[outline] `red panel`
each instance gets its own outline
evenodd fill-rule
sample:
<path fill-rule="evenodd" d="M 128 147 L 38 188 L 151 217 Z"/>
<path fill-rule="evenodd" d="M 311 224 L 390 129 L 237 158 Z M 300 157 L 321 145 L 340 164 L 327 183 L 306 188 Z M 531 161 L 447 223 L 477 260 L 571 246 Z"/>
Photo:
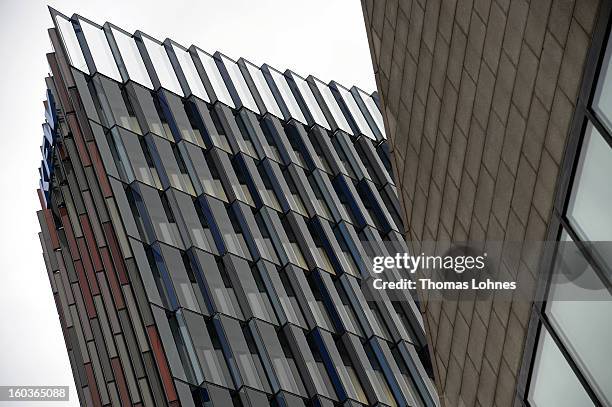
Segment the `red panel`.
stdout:
<path fill-rule="evenodd" d="M 125 307 L 121 292 L 109 252 L 107 246 L 100 249 L 102 260 L 104 267 L 105 274 L 109 283 L 112 295 L 115 301 L 116 308 L 119 310 L 125 308 Z"/>
<path fill-rule="evenodd" d="M 105 170 L 100 156 L 97 147 L 93 141 L 87 143 L 88 148 L 91 158 L 97 177 L 102 193 L 105 198 L 113 196 L 111 187 L 108 181 L 106 172 Z"/>
<path fill-rule="evenodd" d="M 102 271 L 102 264 L 95 239 L 92 232 L 91 225 L 88 218 L 86 214 L 79 215 L 79 216 L 87 245 L 95 271 Z"/>
<path fill-rule="evenodd" d="M 83 262 L 84 268 L 87 275 L 87 279 L 90 285 L 92 294 L 95 295 L 99 294 L 99 288 L 96 279 L 95 275 L 95 271 L 93 267 L 89 256 L 87 247 L 84 238 L 81 237 L 76 240 L 82 255 L 81 258 Z"/>
<path fill-rule="evenodd" d="M 87 279 L 85 271 L 82 265 L 80 259 L 74 262 L 78 278 L 78 283 L 81 289 L 85 304 L 85 305 L 89 318 L 92 318 L 96 316 L 96 312 L 91 292 L 88 284 L 87 283 Z M 97 281 L 96 284 L 97 287 Z"/>
<path fill-rule="evenodd" d="M 43 209 L 43 212 L 45 219 L 47 227 L 48 228 L 51 241 L 52 249 L 56 250 L 60 248 L 59 239 L 56 228 L 52 213 L 50 209 Z"/>
<path fill-rule="evenodd" d="M 61 75 L 57 59 L 55 53 L 48 53 L 47 58 L 53 77 L 54 82 L 59 95 L 60 103 L 64 112 L 69 112 L 73 110 L 72 105 L 67 92 L 67 89 Z"/>
<path fill-rule="evenodd" d="M 84 364 L 84 366 L 87 379 L 88 385 L 90 389 L 92 400 L 95 407 L 101 407 L 102 404 L 98 388 L 95 379 L 93 369 L 91 363 Z"/>
<path fill-rule="evenodd" d="M 85 142 L 75 115 L 74 113 L 73 113 L 66 116 L 66 120 L 68 124 L 74 139 L 82 165 L 86 167 L 92 165 L 87 151 Z"/>
<path fill-rule="evenodd" d="M 69 250 L 73 260 L 76 260 L 80 258 L 77 245 L 72 228 L 67 212 L 67 208 L 63 207 L 59 209 L 60 215 L 65 234 L 68 241 L 69 246 Z"/>
<path fill-rule="evenodd" d="M 173 381 L 161 342 L 157 331 L 155 325 L 151 325 L 146 327 L 155 359 L 158 367 L 159 372 L 168 402 L 173 402 L 178 400 Z"/>
<path fill-rule="evenodd" d="M 117 273 L 121 284 L 128 284 L 129 280 L 127 276 L 123 256 L 119 247 L 119 245 L 111 223 L 109 222 L 103 224 L 104 229 L 108 244 Z"/>
<path fill-rule="evenodd" d="M 122 367 L 119 358 L 116 357 L 111 359 L 111 363 L 113 372 L 118 389 L 122 407 L 123 406 L 130 406 L 131 404 L 129 394 Z"/>

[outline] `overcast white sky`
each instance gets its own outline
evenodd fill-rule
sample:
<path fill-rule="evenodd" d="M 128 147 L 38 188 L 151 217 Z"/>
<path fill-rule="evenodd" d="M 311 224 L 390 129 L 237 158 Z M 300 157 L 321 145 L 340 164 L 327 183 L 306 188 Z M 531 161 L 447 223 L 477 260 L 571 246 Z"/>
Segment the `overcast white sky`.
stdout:
<path fill-rule="evenodd" d="M 0 0 L 0 307 L 0 385 L 69 385 L 74 386 L 64 343 L 37 236 L 39 229 L 35 213 L 40 208 L 35 191 L 38 184 L 37 170 L 41 157 L 39 147 L 42 137 L 44 78 L 48 72 L 45 55 L 50 49 L 46 30 L 51 24 L 47 4 L 68 15 L 77 13 L 98 23 L 109 21 L 131 32 L 139 29 L 161 40 L 169 37 L 184 45 L 195 44 L 208 51 L 218 50 L 235 59 L 243 57 L 257 64 L 267 63 L 282 70 L 289 68 L 304 76 L 312 74 L 327 82 L 333 79 L 345 85 L 357 85 L 369 93 L 376 90 L 361 8 L 360 0 L 222 0 L 170 0 L 164 1 L 142 0 L 116 0 L 94 1 L 62 0 L 46 2 L 37 0 Z M 78 405 L 75 391 L 71 390 L 71 406 Z M 36 405 L 61 405 L 55 402 Z M 15 403 L 1 405 L 24 405 Z"/>

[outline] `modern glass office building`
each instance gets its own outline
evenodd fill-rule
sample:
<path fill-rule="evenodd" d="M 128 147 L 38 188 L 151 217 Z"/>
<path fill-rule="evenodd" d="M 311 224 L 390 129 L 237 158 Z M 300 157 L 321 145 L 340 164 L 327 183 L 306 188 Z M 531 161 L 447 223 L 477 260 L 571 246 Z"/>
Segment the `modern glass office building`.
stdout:
<path fill-rule="evenodd" d="M 109 23 L 100 26 L 77 15 L 68 17 L 52 9 L 53 28 L 48 31 L 54 51 L 47 55 L 49 66 L 42 152 L 39 219 L 44 256 L 81 403 L 88 406 L 300 406 L 372 405 L 433 406 L 439 402 L 432 382 L 422 318 L 411 295 L 390 299 L 384 292 L 368 293 L 368 253 L 385 254 L 385 242 L 402 242 L 402 220 L 378 98 L 358 89 L 253 64 L 217 53 L 212 55 L 195 46 L 186 48 L 167 38 L 163 43 L 141 32 L 131 34 Z"/>

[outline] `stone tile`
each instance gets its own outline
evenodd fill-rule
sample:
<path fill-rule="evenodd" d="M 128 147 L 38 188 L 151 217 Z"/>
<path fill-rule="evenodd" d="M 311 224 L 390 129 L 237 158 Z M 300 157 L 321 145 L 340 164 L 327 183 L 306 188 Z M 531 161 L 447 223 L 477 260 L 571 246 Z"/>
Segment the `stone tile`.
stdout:
<path fill-rule="evenodd" d="M 481 167 L 477 185 L 475 202 L 474 207 L 474 213 L 476 217 L 482 225 L 488 225 L 489 216 L 492 203 L 495 184 L 493 179 L 489 174 L 484 167 Z"/>
<path fill-rule="evenodd" d="M 529 45 L 538 57 L 539 57 L 542 47 L 546 30 L 546 25 L 545 23 L 548 19 L 552 0 L 539 0 L 530 2 L 528 15 L 524 35 L 525 42 Z"/>
<path fill-rule="evenodd" d="M 423 133 L 425 113 L 425 107 L 420 98 L 416 97 L 413 102 L 413 106 L 411 115 L 410 126 L 410 130 L 408 134 L 409 142 L 414 148 L 415 150 L 419 151 L 421 147 L 421 143 L 423 138 Z"/>
<path fill-rule="evenodd" d="M 419 162 L 418 158 L 418 154 L 414 148 L 409 144 L 406 149 L 405 163 L 404 170 L 402 181 L 402 185 L 406 194 L 414 200 L 413 196 L 416 185 L 417 170 Z"/>
<path fill-rule="evenodd" d="M 536 174 L 534 170 L 528 162 L 525 156 L 521 154 L 514 189 L 512 201 L 512 208 L 523 225 L 527 224 L 536 178 Z"/>
<path fill-rule="evenodd" d="M 521 249 L 519 246 L 513 243 L 523 241 L 526 227 L 524 223 L 520 220 L 513 210 L 510 210 L 506 227 L 506 235 L 504 240 L 512 243 L 508 251 L 508 255 L 512 257 L 505 258 L 506 264 L 509 268 L 509 272 L 514 276 L 516 276 L 518 268 L 518 263 L 520 259 Z"/>
<path fill-rule="evenodd" d="M 511 0 L 496 0 L 506 15 L 508 13 Z"/>
<path fill-rule="evenodd" d="M 578 23 L 576 19 L 572 19 L 559 74 L 558 85 L 575 105 L 577 99 L 583 70 L 590 41 L 589 37 Z"/>
<path fill-rule="evenodd" d="M 503 44 L 503 48 L 514 65 L 517 65 L 518 63 L 523 35 L 528 13 L 529 5 L 525 0 L 513 0 L 510 4 L 506 25 Z"/>
<path fill-rule="evenodd" d="M 535 207 L 542 218 L 547 221 L 549 219 L 552 208 L 554 193 L 558 172 L 558 166 L 545 148 L 544 150 L 541 159 L 536 182 L 533 201 Z"/>
<path fill-rule="evenodd" d="M 508 118 L 502 151 L 502 159 L 506 164 L 513 175 L 515 175 L 518 168 L 518 164 L 524 136 L 526 125 L 525 121 L 514 105 L 511 105 L 510 112 Z"/>
<path fill-rule="evenodd" d="M 436 140 L 436 144 L 434 150 L 434 156 L 432 172 L 431 178 L 433 182 L 437 184 L 437 185 L 441 190 L 444 185 L 444 181 L 446 177 L 446 171 L 450 149 L 450 146 L 446 139 L 439 134 Z"/>
<path fill-rule="evenodd" d="M 458 200 L 459 191 L 452 180 L 448 176 L 444 186 L 444 190 L 441 214 L 441 223 L 445 226 L 447 230 L 452 230 L 454 225 L 456 209 L 457 200 Z"/>
<path fill-rule="evenodd" d="M 495 188 L 493 196 L 492 211 L 495 215 L 503 227 L 505 226 L 507 219 L 514 186 L 515 178 L 505 164 L 501 163 L 499 167 L 498 175 L 496 181 Z"/>
<path fill-rule="evenodd" d="M 462 31 L 458 24 L 454 23 L 453 30 L 447 68 L 447 76 L 455 88 L 455 89 L 459 89 L 460 85 L 461 75 L 465 54 L 465 50 L 467 42 L 467 37 Z"/>
<path fill-rule="evenodd" d="M 468 236 L 467 231 L 462 225 L 459 221 L 460 220 L 456 219 L 453 230 L 453 235 L 452 237 L 453 241 L 458 242 L 463 242 L 467 240 Z"/>
<path fill-rule="evenodd" d="M 515 388 L 516 379 L 505 362 L 503 360 L 500 365 L 499 374 L 496 388 L 495 397 L 495 402 L 497 406 L 509 406 L 513 405 L 514 394 Z"/>
<path fill-rule="evenodd" d="M 548 29 L 560 44 L 564 47 L 572 15 L 574 4 L 574 0 L 553 0 L 548 22 Z"/>
<path fill-rule="evenodd" d="M 459 199 L 457 205 L 457 211 L 456 216 L 466 230 L 469 230 L 471 221 L 473 208 L 475 200 L 476 186 L 469 176 L 462 176 L 459 194 Z"/>
<path fill-rule="evenodd" d="M 462 79 L 458 97 L 458 103 L 455 120 L 456 123 L 463 133 L 466 134 L 469 132 L 469 128 L 476 90 L 476 85 L 465 70 L 462 75 Z"/>
<path fill-rule="evenodd" d="M 465 153 L 467 144 L 467 140 L 459 128 L 455 126 L 451 143 L 449 158 L 447 169 L 448 174 L 454 181 L 456 185 L 460 185 L 463 169 L 463 165 L 465 157 Z"/>
<path fill-rule="evenodd" d="M 468 355 L 473 362 L 476 368 L 480 369 L 484 352 L 486 337 L 486 325 L 482 321 L 480 316 L 476 313 L 475 313 L 472 318 L 470 326 L 469 338 L 467 352 Z"/>
<path fill-rule="evenodd" d="M 456 313 L 454 322 L 453 337 L 452 341 L 451 354 L 459 361 L 463 361 L 467 352 L 468 340 L 470 328 L 467 321 L 466 322 L 461 313 Z"/>
<path fill-rule="evenodd" d="M 504 227 L 492 212 L 489 218 L 487 229 L 487 240 L 492 241 L 502 241 L 504 237 L 505 233 Z"/>
<path fill-rule="evenodd" d="M 473 11 L 468 33 L 465 61 L 464 64 L 465 70 L 470 74 L 471 78 L 475 80 L 478 78 L 478 74 L 480 67 L 486 31 L 486 26 L 477 13 Z"/>
<path fill-rule="evenodd" d="M 448 317 L 445 312 L 440 312 L 440 319 L 437 336 L 436 346 L 436 352 L 440 355 L 440 359 L 447 365 L 449 364 L 451 345 L 452 341 L 453 325 Z"/>
<path fill-rule="evenodd" d="M 473 242 L 480 242 L 484 241 L 486 236 L 485 232 L 480 223 L 475 216 L 473 216 L 469 233 L 469 240 Z"/>
<path fill-rule="evenodd" d="M 474 0 L 473 8 L 478 14 L 485 24 L 486 24 L 488 20 L 489 12 L 491 6 L 492 0 Z"/>
<path fill-rule="evenodd" d="M 433 164 L 434 150 L 426 139 L 421 144 L 421 148 L 419 154 L 419 164 L 417 176 L 417 184 L 420 185 L 423 191 L 428 191 L 431 177 L 432 166 Z"/>
<path fill-rule="evenodd" d="M 410 55 L 406 55 L 404 62 L 404 67 L 402 75 L 403 79 L 401 85 L 401 100 L 410 111 L 411 111 L 413 102 L 415 85 L 417 68 L 417 64 Z"/>
<path fill-rule="evenodd" d="M 552 104 L 555 89 L 561 62 L 563 50 L 555 38 L 547 31 L 545 38 L 537 76 L 535 86 L 535 93 L 540 99 L 547 111 L 549 111 Z"/>
<path fill-rule="evenodd" d="M 439 19 L 438 22 L 438 31 L 445 39 L 450 44 L 453 27 L 455 12 L 457 0 L 442 0 L 441 2 Z"/>
<path fill-rule="evenodd" d="M 387 93 L 387 106 L 391 111 L 396 112 L 398 111 L 400 98 L 401 94 L 401 87 L 392 85 L 402 81 L 402 66 L 397 65 L 396 63 L 392 63 L 391 70 L 390 80 L 390 84 L 389 89 Z"/>
<path fill-rule="evenodd" d="M 523 346 L 526 334 L 526 330 L 515 314 L 511 312 L 509 317 L 507 330 L 508 334 L 505 341 L 502 356 L 509 368 L 511 373 L 515 376 L 517 376 L 520 368 L 521 359 L 523 352 Z"/>
<path fill-rule="evenodd" d="M 479 403 L 483 406 L 493 406 L 495 392 L 496 380 L 496 372 L 492 368 L 489 362 L 485 360 L 482 364 L 480 372 L 477 394 L 477 399 Z"/>
<path fill-rule="evenodd" d="M 469 33 L 469 28 L 471 15 L 473 2 L 475 0 L 457 0 L 457 3 L 455 13 L 455 20 L 460 26 L 464 33 Z"/>
<path fill-rule="evenodd" d="M 382 31 L 384 23 L 384 17 L 386 6 L 386 0 L 380 1 L 373 1 L 373 8 L 372 25 L 378 34 L 382 36 Z"/>
<path fill-rule="evenodd" d="M 505 130 L 503 125 L 496 114 L 492 114 L 489 119 L 489 124 L 486 132 L 484 149 L 483 154 L 483 163 L 493 177 L 496 177 L 502 150 L 504 133 Z"/>
<path fill-rule="evenodd" d="M 412 219 L 411 227 L 414 236 L 414 240 L 420 241 L 422 240 L 422 236 L 424 224 L 427 198 L 421 188 L 417 185 L 415 189 L 413 211 L 411 219 Z"/>
<path fill-rule="evenodd" d="M 429 51 L 433 54 L 435 44 L 438 21 L 441 0 L 430 0 L 426 1 L 423 30 L 422 35 L 422 43 L 426 45 Z"/>
<path fill-rule="evenodd" d="M 570 128 L 571 121 L 574 111 L 574 106 L 562 91 L 557 90 L 553 103 L 550 118 L 549 124 L 545 141 L 545 147 L 550 153 L 555 162 L 560 165 L 565 147 L 565 145 Z"/>
<path fill-rule="evenodd" d="M 538 272 L 540 259 L 541 256 L 542 244 L 537 244 L 544 241 L 546 237 L 546 230 L 547 224 L 538 213 L 538 212 L 533 205 L 530 213 L 525 235 L 525 244 L 523 248 L 523 252 L 522 257 L 525 264 L 534 275 Z"/>
<path fill-rule="evenodd" d="M 597 15 L 597 11 L 601 0 L 581 0 L 576 3 L 574 9 L 573 14 L 584 30 L 588 33 L 592 32 L 595 21 Z"/>
<path fill-rule="evenodd" d="M 422 45 L 419 57 L 417 69 L 417 74 L 415 86 L 415 93 L 424 101 L 426 100 L 430 77 L 432 64 L 433 60 L 433 56 L 431 52 L 425 45 Z"/>
<path fill-rule="evenodd" d="M 450 46 L 446 39 L 439 33 L 437 37 L 433 56 L 432 72 L 430 78 L 430 86 L 435 90 L 437 94 L 441 96 L 443 95 L 447 64 Z"/>
<path fill-rule="evenodd" d="M 480 168 L 483 152 L 485 140 L 485 134 L 479 123 L 476 121 L 472 121 L 470 128 L 470 133 L 468 137 L 468 142 L 464 166 L 464 170 L 469 174 L 472 180 L 478 180 L 478 176 Z"/>
<path fill-rule="evenodd" d="M 478 380 L 478 372 L 471 361 L 468 357 L 464 363 L 460 394 L 460 405 L 469 406 L 473 406 L 476 400 Z"/>
<path fill-rule="evenodd" d="M 409 27 L 409 17 L 401 10 L 399 10 L 397 16 L 395 32 L 393 55 L 393 59 L 399 66 L 403 67 L 406 56 L 405 50 L 407 45 L 407 39 Z"/>
<path fill-rule="evenodd" d="M 479 73 L 473 111 L 473 116 L 480 124 L 482 128 L 486 128 L 490 112 L 495 82 L 495 77 L 486 63 L 483 60 Z"/>
<path fill-rule="evenodd" d="M 380 54 L 379 63 L 379 67 L 381 71 L 387 74 L 390 73 L 393 50 L 393 45 L 395 36 L 394 27 L 385 18 L 383 29 L 381 50 Z"/>
<path fill-rule="evenodd" d="M 421 46 L 421 34 L 423 26 L 424 20 L 424 11 L 422 7 L 415 1 L 413 1 L 410 17 L 408 37 L 407 46 L 407 50 L 410 55 L 416 60 L 418 60 L 419 53 Z"/>
<path fill-rule="evenodd" d="M 549 117 L 545 108 L 538 98 L 534 97 L 531 104 L 529 116 L 527 121 L 526 130 L 523 147 L 523 153 L 533 168 L 538 168 L 541 154 L 546 135 Z"/>
<path fill-rule="evenodd" d="M 521 262 L 516 282 L 517 282 L 517 289 L 515 292 L 511 308 L 511 312 L 521 324 L 523 330 L 527 330 L 529 318 L 531 314 L 532 303 L 536 282 L 531 272 L 523 262 Z"/>
<path fill-rule="evenodd" d="M 423 134 L 430 144 L 435 145 L 435 142 L 438 130 L 438 121 L 440 112 L 441 102 L 440 98 L 436 94 L 434 90 L 430 86 L 425 113 Z"/>
<path fill-rule="evenodd" d="M 492 110 L 496 112 L 503 123 L 506 123 L 510 105 L 512 92 L 514 87 L 514 83 L 516 75 L 516 68 L 505 53 L 502 52 L 498 69 L 492 103 Z"/>
<path fill-rule="evenodd" d="M 497 71 L 498 64 L 500 56 L 504 31 L 500 27 L 505 27 L 506 21 L 506 16 L 504 12 L 497 3 L 494 1 L 491 6 L 484 45 L 483 58 L 487 63 L 493 72 Z"/>
<path fill-rule="evenodd" d="M 487 337 L 485 343 L 484 357 L 488 360 L 494 372 L 498 369 L 501 360 L 503 345 L 505 339 L 506 333 L 503 325 L 495 313 L 493 312 L 490 316 L 487 331 Z"/>
<path fill-rule="evenodd" d="M 442 104 L 438 126 L 440 132 L 447 140 L 451 140 L 458 97 L 458 92 L 447 78 L 445 82 L 444 93 L 442 100 Z"/>
<path fill-rule="evenodd" d="M 385 11 L 385 18 L 389 20 L 393 25 L 395 25 L 397 17 L 398 8 L 399 4 L 398 6 L 399 1 L 397 0 L 386 0 Z"/>
<path fill-rule="evenodd" d="M 523 117 L 527 118 L 528 116 L 538 68 L 538 58 L 524 42 L 521 51 L 513 93 L 512 100 Z"/>
<path fill-rule="evenodd" d="M 459 394 L 460 386 L 460 378 L 462 374 L 462 368 L 455 358 L 451 358 L 447 375 L 447 379 L 445 385 L 443 394 L 443 398 L 447 406 L 453 406 L 457 405 L 457 399 Z"/>
<path fill-rule="evenodd" d="M 437 186 L 433 182 L 429 186 L 426 214 L 426 226 L 431 230 L 437 231 L 437 226 L 439 222 L 442 200 L 442 195 L 440 191 Z"/>

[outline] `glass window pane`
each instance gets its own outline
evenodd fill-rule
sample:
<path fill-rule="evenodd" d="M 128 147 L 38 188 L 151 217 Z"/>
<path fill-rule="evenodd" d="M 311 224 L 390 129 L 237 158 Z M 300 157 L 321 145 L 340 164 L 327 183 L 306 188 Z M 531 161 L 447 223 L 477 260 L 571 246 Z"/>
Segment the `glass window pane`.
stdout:
<path fill-rule="evenodd" d="M 612 371 L 609 366 L 612 359 L 612 326 L 609 321 L 612 310 L 612 297 L 608 290 L 568 235 L 564 233 L 559 250 L 547 305 L 547 312 L 553 325 L 562 337 L 566 347 L 589 381 L 607 404 L 612 404 Z"/>
<path fill-rule="evenodd" d="M 259 68 L 247 61 L 242 58 L 239 62 L 243 63 L 247 68 L 250 75 L 256 87 L 259 94 L 263 101 L 268 112 L 280 118 L 283 117 L 282 113 L 269 87 L 262 72 Z"/>
<path fill-rule="evenodd" d="M 610 175 L 612 171 L 612 149 L 590 122 L 587 127 L 581 149 L 580 159 L 576 172 L 569 205 L 567 211 L 567 215 L 572 225 L 584 240 L 612 242 L 612 213 L 609 208 L 612 201 L 612 189 L 610 185 Z M 599 253 L 605 257 L 612 265 L 612 253 Z"/>
<path fill-rule="evenodd" d="M 55 19 L 57 27 L 65 48 L 68 54 L 68 58 L 71 65 L 84 72 L 89 73 L 85 59 L 80 46 L 73 26 L 71 21 L 60 15 L 56 15 Z"/>
<path fill-rule="evenodd" d="M 341 98 L 344 102 L 357 126 L 361 132 L 363 134 L 367 137 L 374 140 L 376 139 L 363 114 L 360 110 L 353 96 L 348 89 L 339 84 L 335 82 L 332 82 L 332 85 L 335 90 L 337 90 Z"/>
<path fill-rule="evenodd" d="M 210 83 L 218 100 L 230 107 L 235 107 L 228 90 L 219 71 L 216 63 L 213 57 L 197 48 L 196 47 L 196 52 L 201 62 Z"/>
<path fill-rule="evenodd" d="M 174 70 L 170 61 L 165 47 L 157 42 L 143 35 L 140 37 L 145 47 L 150 58 L 160 83 L 162 87 L 182 96 L 184 95 L 181 88 Z"/>
<path fill-rule="evenodd" d="M 550 335 L 543 327 L 540 337 L 529 390 L 528 400 L 533 407 L 548 407 L 552 406 L 559 407 L 592 406 L 593 404 L 588 395 L 566 361 Z"/>
<path fill-rule="evenodd" d="M 612 54 L 612 41 L 608 40 L 607 50 L 604 58 L 595 94 L 593 100 L 593 108 L 597 114 L 597 115 L 608 128 L 610 130 L 612 130 L 612 66 L 611 62 Z"/>
<path fill-rule="evenodd" d="M 114 38 L 122 58 L 125 68 L 130 79 L 148 88 L 152 89 L 153 87 L 140 53 L 133 37 L 115 28 L 111 27 L 111 32 Z"/>
<path fill-rule="evenodd" d="M 289 112 L 291 118 L 293 118 L 303 123 L 307 123 L 307 122 L 293 94 L 290 89 L 286 79 L 283 74 L 268 66 L 264 65 L 266 72 L 270 74 L 270 76 L 277 88 Z"/>
<path fill-rule="evenodd" d="M 311 76 L 309 78 L 321 95 L 335 122 L 338 128 L 352 135 L 352 131 L 349 125 L 341 111 L 335 98 L 332 93 L 331 89 L 326 84 L 319 80 Z"/>
<path fill-rule="evenodd" d="M 102 29 L 95 26 L 79 18 L 79 23 L 95 65 L 97 71 L 107 76 L 120 82 L 122 81 L 120 74 L 105 33 Z"/>
<path fill-rule="evenodd" d="M 356 92 L 363 102 L 365 107 L 370 115 L 373 119 L 380 132 L 381 132 L 384 138 L 386 138 L 383 118 L 381 112 L 376 103 L 371 95 L 369 95 L 360 89 L 353 86 L 352 91 Z"/>
<path fill-rule="evenodd" d="M 199 75 L 196 68 L 190 53 L 181 47 L 173 44 L 172 47 L 186 80 L 192 94 L 207 102 L 210 102 L 210 100 Z"/>
<path fill-rule="evenodd" d="M 304 100 L 309 111 L 313 118 L 314 122 L 325 128 L 330 129 L 330 127 L 318 103 L 317 103 L 313 93 L 305 79 L 292 72 L 289 71 L 288 74 L 294 82 L 299 90 L 300 94 Z"/>
<path fill-rule="evenodd" d="M 260 112 L 247 85 L 237 63 L 225 56 L 220 54 L 216 54 L 220 59 L 227 70 L 228 73 L 241 101 L 242 105 L 255 112 Z"/>

